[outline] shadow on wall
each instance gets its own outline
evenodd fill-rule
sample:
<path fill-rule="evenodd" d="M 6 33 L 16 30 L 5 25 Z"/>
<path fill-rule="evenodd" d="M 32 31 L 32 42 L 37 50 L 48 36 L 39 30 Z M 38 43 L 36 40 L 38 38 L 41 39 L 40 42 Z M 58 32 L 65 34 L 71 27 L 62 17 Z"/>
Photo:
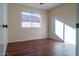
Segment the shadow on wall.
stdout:
<path fill-rule="evenodd" d="M 55 19 L 55 33 L 57 37 L 58 37 L 65 42 L 70 44 L 75 45 L 76 43 L 76 29 L 73 28 L 60 21 L 57 19 Z"/>

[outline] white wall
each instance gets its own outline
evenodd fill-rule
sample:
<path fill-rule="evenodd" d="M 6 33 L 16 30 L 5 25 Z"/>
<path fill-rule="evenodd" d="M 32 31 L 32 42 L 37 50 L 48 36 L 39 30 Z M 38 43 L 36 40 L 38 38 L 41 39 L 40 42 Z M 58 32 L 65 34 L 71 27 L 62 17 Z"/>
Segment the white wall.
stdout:
<path fill-rule="evenodd" d="M 76 25 L 75 27 L 76 21 L 76 4 L 63 4 L 49 11 L 49 20 L 48 18 L 49 22 L 49 38 L 56 39 L 57 40 L 61 40 L 55 33 L 55 19 L 56 19 L 71 27 L 75 29 L 76 29 Z"/>
<path fill-rule="evenodd" d="M 23 41 L 31 40 L 36 39 L 47 38 L 48 37 L 47 34 L 47 12 L 43 10 L 38 9 L 27 6 L 18 4 L 8 4 L 8 42 L 11 43 L 9 42 Z M 30 11 L 41 14 L 42 15 L 41 24 L 41 28 L 37 29 L 39 28 L 30 28 L 32 29 L 28 28 L 22 28 L 21 25 L 21 11 Z"/>

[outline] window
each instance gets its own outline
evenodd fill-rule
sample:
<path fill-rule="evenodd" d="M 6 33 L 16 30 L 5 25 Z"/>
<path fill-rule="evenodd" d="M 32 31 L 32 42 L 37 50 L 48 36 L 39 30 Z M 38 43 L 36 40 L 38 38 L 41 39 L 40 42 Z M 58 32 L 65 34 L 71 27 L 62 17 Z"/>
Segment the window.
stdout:
<path fill-rule="evenodd" d="M 28 12 L 23 12 L 21 13 L 22 19 L 22 23 L 21 24 L 22 28 L 32 28 L 30 27 L 36 28 L 40 28 L 40 25 L 41 15 L 39 14 Z"/>

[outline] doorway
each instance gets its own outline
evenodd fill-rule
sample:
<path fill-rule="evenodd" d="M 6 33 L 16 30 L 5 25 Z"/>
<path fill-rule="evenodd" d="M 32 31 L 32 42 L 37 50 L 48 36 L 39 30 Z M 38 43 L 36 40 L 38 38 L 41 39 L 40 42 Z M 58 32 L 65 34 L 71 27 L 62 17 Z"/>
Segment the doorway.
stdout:
<path fill-rule="evenodd" d="M 7 43 L 7 29 L 8 31 L 7 26 L 7 4 L 5 3 L 0 3 L 0 56 L 4 56 L 5 54 Z"/>

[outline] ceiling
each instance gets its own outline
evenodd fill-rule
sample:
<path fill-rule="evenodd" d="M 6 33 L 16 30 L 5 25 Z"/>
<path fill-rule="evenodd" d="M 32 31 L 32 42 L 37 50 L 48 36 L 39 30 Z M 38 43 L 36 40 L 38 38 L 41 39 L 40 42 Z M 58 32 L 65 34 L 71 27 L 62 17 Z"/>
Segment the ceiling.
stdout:
<path fill-rule="evenodd" d="M 43 3 L 42 5 L 39 3 L 23 3 L 23 5 L 27 5 L 32 7 L 39 8 L 45 10 L 49 10 L 61 4 L 59 3 Z"/>

